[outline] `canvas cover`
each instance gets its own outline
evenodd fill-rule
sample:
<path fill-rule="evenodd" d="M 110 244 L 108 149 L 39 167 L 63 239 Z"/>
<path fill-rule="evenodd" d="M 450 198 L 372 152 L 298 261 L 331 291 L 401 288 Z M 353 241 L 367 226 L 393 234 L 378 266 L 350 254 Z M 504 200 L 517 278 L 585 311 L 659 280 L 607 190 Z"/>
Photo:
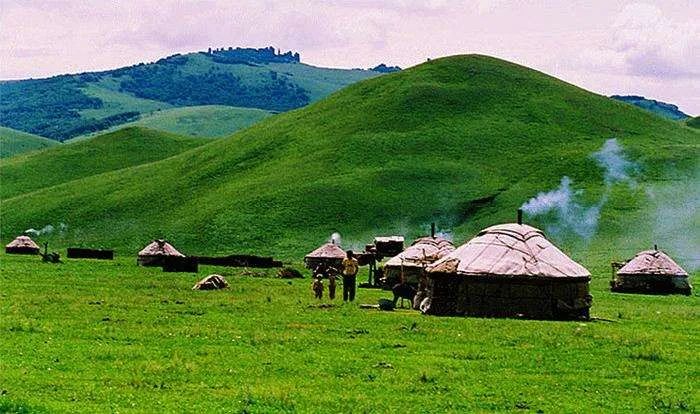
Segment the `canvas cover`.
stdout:
<path fill-rule="evenodd" d="M 491 275 L 528 278 L 575 278 L 590 279 L 589 271 L 571 259 L 545 238 L 543 232 L 533 227 L 522 224 L 510 223 L 490 227 L 479 233 L 476 237 L 426 268 L 429 273 L 442 273 L 462 275 Z"/>
<path fill-rule="evenodd" d="M 386 262 L 385 267 L 417 267 L 421 268 L 437 260 L 454 251 L 455 247 L 449 240 L 439 237 L 434 238 L 430 237 L 425 237 L 415 240 L 413 244 L 403 251 Z"/>
<path fill-rule="evenodd" d="M 617 272 L 618 275 L 658 275 L 681 276 L 688 276 L 688 273 L 683 269 L 672 259 L 665 253 L 659 250 L 647 250 L 639 253 L 621 268 Z"/>
<path fill-rule="evenodd" d="M 318 259 L 344 259 L 346 256 L 346 252 L 344 251 L 338 246 L 333 243 L 326 243 L 313 251 L 306 255 L 305 258 Z"/>
<path fill-rule="evenodd" d="M 28 236 L 19 236 L 13 240 L 13 241 L 6 245 L 6 248 L 14 248 L 35 249 L 39 249 L 39 246 Z"/>
<path fill-rule="evenodd" d="M 193 286 L 192 290 L 214 290 L 227 288 L 229 285 L 225 278 L 223 276 L 216 274 L 212 274 L 202 279 Z"/>
<path fill-rule="evenodd" d="M 160 239 L 154 241 L 148 245 L 138 253 L 138 256 L 177 256 L 184 257 L 184 255 L 178 251 L 170 244 L 164 240 Z"/>

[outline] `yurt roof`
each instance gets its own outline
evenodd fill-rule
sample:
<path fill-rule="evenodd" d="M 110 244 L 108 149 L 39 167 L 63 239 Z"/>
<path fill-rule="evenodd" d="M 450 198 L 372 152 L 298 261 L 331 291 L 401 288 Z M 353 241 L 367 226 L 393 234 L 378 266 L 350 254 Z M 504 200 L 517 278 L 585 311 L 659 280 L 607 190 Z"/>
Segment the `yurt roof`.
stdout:
<path fill-rule="evenodd" d="M 6 247 L 11 248 L 20 248 L 18 247 L 27 248 L 40 248 L 29 236 L 23 235 L 15 238 L 13 241 L 6 245 Z"/>
<path fill-rule="evenodd" d="M 424 237 L 416 240 L 404 251 L 388 260 L 384 267 L 389 267 L 393 266 L 398 267 L 402 266 L 415 267 L 423 267 L 443 257 L 451 252 L 455 249 L 451 241 L 440 237 Z"/>
<path fill-rule="evenodd" d="M 683 269 L 672 259 L 665 253 L 659 250 L 647 250 L 638 253 L 635 257 L 618 270 L 617 274 L 628 275 L 648 275 L 652 274 L 659 275 L 682 276 L 688 276 L 688 273 Z"/>
<path fill-rule="evenodd" d="M 574 261 L 546 239 L 542 231 L 527 225 L 510 223 L 490 227 L 480 232 L 476 237 L 433 264 L 427 267 L 427 272 L 450 273 L 465 275 L 547 278 L 590 278 L 589 271 Z"/>
<path fill-rule="evenodd" d="M 309 258 L 332 259 L 342 259 L 346 257 L 346 252 L 344 251 L 338 246 L 333 243 L 326 243 L 308 254 L 304 257 Z"/>
<path fill-rule="evenodd" d="M 155 240 L 148 245 L 138 253 L 138 256 L 179 256 L 184 257 L 184 255 L 175 249 L 171 244 L 164 240 L 160 239 L 159 240 Z"/>

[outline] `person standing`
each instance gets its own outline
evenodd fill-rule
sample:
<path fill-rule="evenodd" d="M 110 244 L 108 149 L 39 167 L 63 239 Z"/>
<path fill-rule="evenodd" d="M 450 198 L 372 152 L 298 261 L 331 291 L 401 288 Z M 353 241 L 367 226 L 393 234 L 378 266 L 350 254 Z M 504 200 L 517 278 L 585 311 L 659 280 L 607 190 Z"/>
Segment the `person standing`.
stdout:
<path fill-rule="evenodd" d="M 342 270 L 343 278 L 343 301 L 354 301 L 356 288 L 356 278 L 359 268 L 358 261 L 355 259 L 352 251 L 348 250 L 346 253 L 346 258 L 342 261 L 343 271 Z"/>

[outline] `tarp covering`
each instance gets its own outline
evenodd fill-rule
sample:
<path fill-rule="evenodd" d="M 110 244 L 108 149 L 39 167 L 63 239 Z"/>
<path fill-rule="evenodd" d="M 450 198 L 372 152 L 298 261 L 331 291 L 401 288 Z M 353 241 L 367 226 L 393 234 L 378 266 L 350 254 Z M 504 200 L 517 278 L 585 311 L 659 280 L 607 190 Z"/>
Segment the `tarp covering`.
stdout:
<path fill-rule="evenodd" d="M 333 243 L 327 243 L 325 244 L 306 255 L 305 258 L 322 259 L 344 259 L 346 256 L 346 252 L 344 251 L 338 246 Z"/>
<path fill-rule="evenodd" d="M 617 272 L 618 275 L 658 275 L 681 276 L 688 276 L 688 273 L 683 269 L 672 259 L 665 253 L 659 250 L 647 250 L 639 253 L 621 268 Z"/>
<path fill-rule="evenodd" d="M 184 257 L 184 255 L 178 251 L 170 244 L 164 240 L 160 239 L 159 240 L 155 240 L 139 252 L 137 256 L 177 256 Z"/>
<path fill-rule="evenodd" d="M 35 249 L 39 250 L 39 247 L 30 237 L 22 235 L 24 236 L 19 236 L 13 240 L 13 241 L 6 245 L 6 248 L 14 248 Z"/>
<path fill-rule="evenodd" d="M 479 233 L 476 237 L 425 269 L 429 272 L 444 273 L 462 275 L 491 275 L 515 277 L 559 278 L 579 278 L 590 279 L 589 271 L 571 259 L 545 238 L 541 230 L 522 224 L 509 223 L 490 227 Z"/>
<path fill-rule="evenodd" d="M 388 260 L 385 265 L 385 269 L 388 267 L 423 267 L 441 258 L 455 250 L 454 245 L 449 240 L 439 237 L 434 238 L 430 237 L 423 237 L 414 241 L 414 243 L 401 253 Z"/>
<path fill-rule="evenodd" d="M 192 290 L 214 290 L 227 288 L 229 285 L 225 278 L 223 276 L 216 274 L 212 274 L 202 279 L 193 286 Z"/>

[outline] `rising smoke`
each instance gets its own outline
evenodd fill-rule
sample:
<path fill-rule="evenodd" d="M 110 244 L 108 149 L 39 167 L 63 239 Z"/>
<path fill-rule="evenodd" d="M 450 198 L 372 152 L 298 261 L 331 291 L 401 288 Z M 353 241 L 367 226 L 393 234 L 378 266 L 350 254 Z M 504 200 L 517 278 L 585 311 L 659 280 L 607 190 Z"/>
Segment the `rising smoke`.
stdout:
<path fill-rule="evenodd" d="M 553 190 L 541 193 L 524 203 L 521 208 L 529 217 L 540 216 L 546 216 L 550 219 L 546 226 L 547 232 L 556 236 L 573 234 L 587 241 L 595 235 L 603 206 L 607 203 L 613 184 L 623 182 L 635 187 L 636 183 L 631 175 L 638 170 L 638 165 L 631 161 L 626 157 L 622 148 L 616 139 L 608 139 L 600 150 L 591 154 L 591 158 L 604 170 L 604 191 L 599 200 L 591 206 L 585 206 L 575 200 L 583 194 L 583 190 L 574 190 L 572 180 L 567 176 L 562 177 L 559 187 Z"/>
<path fill-rule="evenodd" d="M 342 239 L 340 233 L 336 232 L 333 232 L 328 241 L 329 242 L 335 244 L 336 246 L 340 246 L 342 241 Z"/>
<path fill-rule="evenodd" d="M 57 228 L 50 224 L 49 224 L 38 230 L 33 228 L 26 229 L 24 233 L 28 235 L 39 236 L 46 236 L 54 234 Z M 62 222 L 58 224 L 58 232 L 61 236 L 67 231 L 68 227 L 66 224 Z"/>

